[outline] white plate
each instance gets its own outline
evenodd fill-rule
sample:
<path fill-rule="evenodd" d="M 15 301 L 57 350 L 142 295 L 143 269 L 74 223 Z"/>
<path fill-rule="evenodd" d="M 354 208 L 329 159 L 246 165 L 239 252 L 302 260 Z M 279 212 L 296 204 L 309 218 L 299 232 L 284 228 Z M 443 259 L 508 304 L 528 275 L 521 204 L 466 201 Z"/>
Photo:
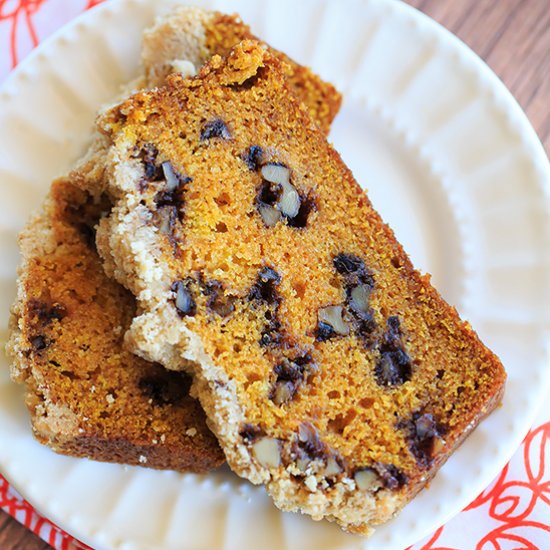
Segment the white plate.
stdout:
<path fill-rule="evenodd" d="M 479 493 L 505 464 L 527 431 L 549 384 L 550 272 L 550 181 L 546 156 L 522 111 L 491 71 L 459 41 L 429 19 L 403 4 L 392 0 L 364 1 L 203 1 L 201 5 L 239 12 L 258 34 L 337 84 L 345 95 L 344 106 L 334 125 L 332 139 L 361 182 L 368 187 L 373 202 L 393 227 L 418 267 L 431 273 L 442 294 L 460 310 L 504 361 L 510 376 L 503 406 L 486 420 L 442 469 L 428 490 L 422 492 L 393 522 L 379 529 L 369 541 L 343 533 L 334 525 L 276 511 L 262 489 L 253 487 L 224 470 L 205 477 L 103 464 L 58 456 L 32 440 L 20 389 L 9 382 L 4 364 L 0 370 L 0 470 L 37 509 L 77 537 L 98 549 L 247 549 L 404 548 L 450 518 Z M 113 96 L 119 85 L 136 73 L 141 31 L 164 3 L 141 0 L 111 0 L 75 21 L 41 46 L 8 78 L 0 92 L 0 311 L 3 327 L 14 295 L 15 270 L 18 259 L 15 237 L 31 210 L 39 205 L 51 179 L 62 173 L 83 150 L 96 107 Z"/>

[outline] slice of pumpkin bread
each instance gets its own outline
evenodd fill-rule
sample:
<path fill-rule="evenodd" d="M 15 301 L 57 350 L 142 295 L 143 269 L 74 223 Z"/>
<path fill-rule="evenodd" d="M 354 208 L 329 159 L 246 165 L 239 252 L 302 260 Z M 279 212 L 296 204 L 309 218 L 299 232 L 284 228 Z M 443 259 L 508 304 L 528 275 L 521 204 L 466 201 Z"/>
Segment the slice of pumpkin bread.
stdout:
<path fill-rule="evenodd" d="M 233 471 L 255 483 L 264 483 L 278 507 L 336 521 L 347 530 L 367 534 L 373 526 L 390 518 L 425 485 L 475 425 L 500 402 L 506 377 L 502 365 L 421 274 L 415 271 L 403 249 L 285 81 L 282 63 L 257 42 L 245 41 L 234 48 L 225 61 L 216 55 L 194 80 L 171 76 L 165 87 L 136 95 L 105 114 L 98 123 L 111 144 L 106 159 L 106 186 L 114 207 L 99 225 L 97 237 L 99 252 L 108 259 L 109 271 L 138 298 L 139 309 L 127 337 L 137 353 L 177 371 L 191 367 L 195 378 L 192 390 L 199 398 Z M 74 174 L 85 187 L 87 173 Z"/>
<path fill-rule="evenodd" d="M 218 466 L 223 462 L 223 454 L 215 438 L 206 426 L 204 413 L 197 401 L 189 396 L 190 378 L 182 373 L 169 372 L 160 365 L 150 363 L 126 351 L 123 346 L 124 335 L 135 313 L 135 300 L 130 293 L 105 275 L 95 248 L 93 228 L 102 211 L 108 208 L 107 202 L 94 203 L 91 197 L 64 178 L 54 182 L 42 212 L 32 219 L 20 236 L 22 258 L 17 298 L 11 324 L 12 334 L 8 349 L 13 358 L 12 377 L 26 386 L 26 401 L 30 412 L 34 436 L 60 453 L 106 461 L 148 466 L 158 468 L 202 472 Z"/>
<path fill-rule="evenodd" d="M 229 15 L 216 11 L 208 11 L 192 6 L 181 6 L 166 15 L 158 18 L 152 27 L 144 31 L 141 56 L 142 74 L 124 89 L 119 100 L 127 97 L 138 89 L 147 89 L 162 85 L 169 74 L 178 73 L 185 77 L 193 76 L 214 55 L 226 55 L 232 47 L 244 39 L 255 38 L 248 25 L 244 24 L 238 15 Z M 281 52 L 270 47 L 264 43 L 265 47 L 283 62 L 283 70 L 295 95 L 304 102 L 310 114 L 325 134 L 329 133 L 331 123 L 340 109 L 342 97 L 332 84 L 324 81 L 308 68 L 297 63 Z M 106 142 L 101 135 L 95 134 L 88 152 L 78 163 L 78 171 L 87 173 L 88 190 L 95 195 L 101 195 L 103 188 L 103 173 Z"/>
<path fill-rule="evenodd" d="M 175 10 L 165 17 L 159 18 L 155 25 L 144 33 L 142 57 L 146 78 L 150 85 L 161 85 L 167 75 L 175 71 L 182 71 L 187 75 L 197 70 L 214 55 L 226 56 L 233 46 L 245 39 L 260 40 L 252 34 L 248 25 L 244 24 L 238 15 L 229 15 L 214 11 L 207 11 L 194 7 L 185 6 Z M 270 48 L 271 52 L 285 63 L 284 70 L 287 79 L 296 96 L 303 101 L 313 118 L 324 132 L 328 134 L 330 126 L 340 107 L 342 98 L 332 84 L 324 81 L 309 69 L 297 63 L 280 51 Z"/>

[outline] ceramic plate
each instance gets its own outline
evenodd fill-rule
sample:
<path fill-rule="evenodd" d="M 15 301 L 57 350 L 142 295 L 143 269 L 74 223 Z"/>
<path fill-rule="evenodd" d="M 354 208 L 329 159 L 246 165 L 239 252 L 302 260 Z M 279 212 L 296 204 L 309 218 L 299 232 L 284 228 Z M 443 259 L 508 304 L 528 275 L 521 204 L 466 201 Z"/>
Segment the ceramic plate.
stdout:
<path fill-rule="evenodd" d="M 346 97 L 331 134 L 332 141 L 421 270 L 432 273 L 435 285 L 501 357 L 510 375 L 503 406 L 485 421 L 441 470 L 432 483 L 400 515 L 367 540 L 341 532 L 335 525 L 277 511 L 262 488 L 254 487 L 224 469 L 205 477 L 105 464 L 59 456 L 33 441 L 20 388 L 9 382 L 6 367 L 0 368 L 0 471 L 38 510 L 75 536 L 97 549 L 316 549 L 405 548 L 457 513 L 491 481 L 516 449 L 531 423 L 549 384 L 550 272 L 550 181 L 546 156 L 524 114 L 494 74 L 462 43 L 425 16 L 398 1 L 226 0 L 201 2 L 201 6 L 239 12 L 257 34 L 335 83 Z M 141 0 L 111 0 L 80 17 L 38 48 L 7 80 L 0 91 L 0 309 L 2 327 L 7 326 L 8 308 L 13 299 L 18 255 L 15 238 L 31 211 L 39 206 L 52 178 L 63 173 L 84 150 L 97 107 L 115 95 L 120 84 L 137 74 L 141 32 L 166 3 Z"/>

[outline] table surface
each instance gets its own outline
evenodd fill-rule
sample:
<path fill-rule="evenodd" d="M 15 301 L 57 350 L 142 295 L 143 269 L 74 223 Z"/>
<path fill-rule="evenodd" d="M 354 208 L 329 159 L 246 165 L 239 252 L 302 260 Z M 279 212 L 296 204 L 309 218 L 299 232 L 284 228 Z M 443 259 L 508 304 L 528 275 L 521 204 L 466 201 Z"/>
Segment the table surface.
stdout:
<path fill-rule="evenodd" d="M 523 108 L 541 139 L 547 154 L 550 150 L 550 13 L 548 0 L 406 0 L 410 4 L 424 12 L 454 33 L 486 61 L 507 86 Z M 5 550 L 48 550 L 52 548 L 6 514 L 0 510 L 0 549 Z"/>

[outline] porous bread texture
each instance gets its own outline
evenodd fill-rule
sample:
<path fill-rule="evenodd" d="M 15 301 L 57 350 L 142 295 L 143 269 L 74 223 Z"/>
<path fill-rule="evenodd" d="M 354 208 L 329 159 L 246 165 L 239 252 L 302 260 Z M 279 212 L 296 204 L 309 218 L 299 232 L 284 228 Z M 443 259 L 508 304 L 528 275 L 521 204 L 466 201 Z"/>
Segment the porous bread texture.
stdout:
<path fill-rule="evenodd" d="M 238 15 L 229 15 L 214 11 L 208 11 L 192 6 L 181 6 L 168 14 L 157 18 L 154 25 L 144 31 L 141 58 L 144 73 L 124 88 L 120 95 L 120 100 L 141 89 L 149 89 L 163 84 L 167 76 L 176 72 L 185 77 L 193 76 L 213 55 L 226 55 L 235 44 L 245 39 L 254 38 L 248 25 L 244 24 Z M 321 129 L 328 135 L 333 120 L 341 107 L 342 97 L 330 82 L 325 82 L 308 68 L 297 63 L 283 53 L 269 48 L 283 63 L 283 70 L 298 98 L 302 100 Z M 105 137 L 95 134 L 91 145 L 85 155 L 77 164 L 74 176 L 75 180 L 86 178 L 85 185 L 88 191 L 98 196 L 102 193 L 105 185 L 103 176 L 106 151 Z M 106 264 L 107 273 L 111 272 L 112 268 Z"/>
<path fill-rule="evenodd" d="M 137 297 L 140 309 L 127 336 L 135 351 L 174 370 L 191 367 L 194 377 L 193 394 L 198 396 L 233 471 L 255 483 L 264 483 L 278 507 L 333 520 L 349 531 L 368 534 L 373 526 L 389 519 L 425 485 L 463 439 L 501 400 L 505 378 L 503 366 L 429 284 L 429 278 L 419 274 L 344 165 L 285 82 L 282 63 L 258 43 L 246 41 L 235 47 L 225 61 L 216 55 L 194 80 L 169 77 L 166 87 L 137 95 L 105 115 L 98 126 L 113 141 L 106 157 L 105 181 L 114 206 L 97 231 L 100 254 L 112 259 L 112 274 Z M 264 193 L 268 171 L 287 171 L 287 182 L 309 209 L 300 220 L 289 214 L 268 223 L 259 210 L 274 198 Z M 340 308 L 345 325 L 340 334 L 321 324 L 321 312 L 330 307 Z M 353 307 L 357 289 L 368 293 L 359 316 Z M 295 380 L 297 384 L 279 396 L 280 383 Z"/>
<path fill-rule="evenodd" d="M 258 39 L 251 34 L 249 26 L 243 23 L 238 15 L 229 15 L 214 11 L 208 11 L 192 6 L 180 6 L 168 14 L 157 18 L 153 26 L 144 31 L 142 43 L 141 62 L 144 72 L 132 82 L 125 86 L 119 97 L 119 101 L 140 89 L 148 89 L 162 85 L 169 74 L 178 73 L 185 77 L 192 77 L 214 55 L 226 55 L 234 45 L 245 39 Z M 342 96 L 331 83 L 324 81 L 308 68 L 297 63 L 283 53 L 271 48 L 269 49 L 284 62 L 284 72 L 297 96 L 302 100 L 321 129 L 328 135 L 332 121 L 341 107 Z M 78 163 L 77 174 L 87 173 L 87 188 L 97 194 L 102 192 L 103 182 L 103 157 L 105 153 L 105 142 L 100 136 L 94 136 L 93 142 L 85 156 Z"/>
<path fill-rule="evenodd" d="M 223 464 L 224 456 L 215 438 L 206 426 L 204 413 L 197 402 L 188 395 L 189 381 L 157 364 L 151 364 L 125 351 L 122 344 L 124 335 L 135 312 L 134 298 L 127 291 L 105 276 L 100 260 L 93 247 L 92 227 L 106 205 L 94 204 L 90 197 L 65 178 L 54 182 L 41 212 L 30 220 L 19 239 L 22 257 L 17 288 L 17 299 L 13 307 L 10 323 L 11 334 L 7 350 L 12 359 L 11 373 L 13 380 L 25 385 L 26 402 L 31 416 L 33 433 L 38 440 L 60 453 L 97 460 L 184 471 L 204 472 Z"/>

